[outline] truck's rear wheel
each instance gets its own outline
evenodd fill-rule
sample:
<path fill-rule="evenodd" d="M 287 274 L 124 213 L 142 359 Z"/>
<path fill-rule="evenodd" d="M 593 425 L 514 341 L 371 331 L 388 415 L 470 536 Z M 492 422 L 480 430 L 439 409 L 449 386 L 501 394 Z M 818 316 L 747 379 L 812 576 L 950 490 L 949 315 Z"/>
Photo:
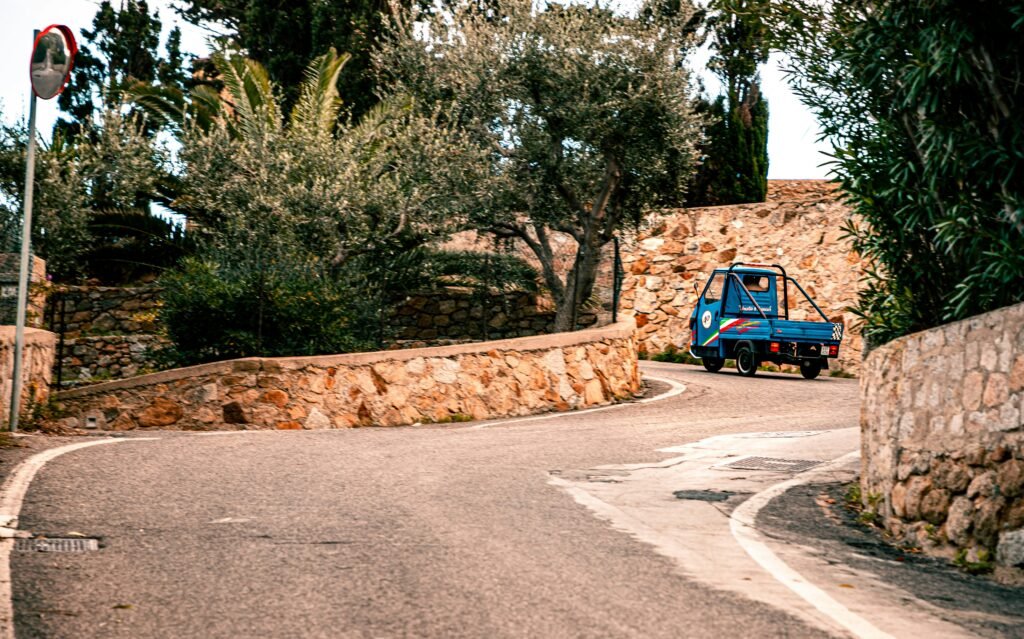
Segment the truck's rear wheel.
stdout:
<path fill-rule="evenodd" d="M 805 359 L 800 362 L 800 369 L 802 376 L 806 379 L 815 379 L 820 373 L 822 369 L 821 361 Z"/>
<path fill-rule="evenodd" d="M 735 353 L 737 371 L 742 375 L 747 376 L 752 376 L 756 374 L 758 366 L 758 362 L 755 354 L 751 348 L 747 346 L 742 346 Z"/>
<path fill-rule="evenodd" d="M 702 364 L 707 371 L 714 373 L 720 371 L 724 364 L 724 360 L 716 357 L 704 357 L 701 361 Z"/>

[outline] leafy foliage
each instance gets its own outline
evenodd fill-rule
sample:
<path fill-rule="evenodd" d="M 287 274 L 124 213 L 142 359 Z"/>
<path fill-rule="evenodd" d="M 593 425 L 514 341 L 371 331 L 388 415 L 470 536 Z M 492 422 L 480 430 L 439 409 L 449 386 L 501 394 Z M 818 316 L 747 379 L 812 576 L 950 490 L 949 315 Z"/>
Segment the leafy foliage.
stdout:
<path fill-rule="evenodd" d="M 397 20 L 374 61 L 390 94 L 413 95 L 420 109 L 435 110 L 466 133 L 487 156 L 486 171 L 475 175 L 474 190 L 482 195 L 469 220 L 474 227 L 523 241 L 539 259 L 546 285 L 557 304 L 556 329 L 571 330 L 577 309 L 592 293 L 601 249 L 626 222 L 639 220 L 675 175 L 674 191 L 689 177 L 701 122 L 694 114 L 688 74 L 681 66 L 682 56 L 693 40 L 682 28 L 689 9 L 671 17 L 653 9 L 628 18 L 598 7 L 509 0 L 498 3 L 454 3 L 432 14 L 414 10 L 409 17 Z M 565 275 L 555 272 L 551 235 L 556 230 L 572 235 L 579 247 L 573 268 Z M 668 171 L 673 161 L 680 171 Z"/>
<path fill-rule="evenodd" d="M 223 251 L 216 255 L 223 261 L 214 261 L 210 251 L 205 259 L 187 258 L 182 267 L 160 279 L 164 288 L 161 318 L 177 350 L 178 365 L 247 356 L 292 356 L 372 350 L 377 344 L 376 310 L 363 295 L 360 285 L 334 276 L 322 261 L 291 259 L 267 264 L 256 254 L 245 251 Z"/>
<path fill-rule="evenodd" d="M 1024 153 L 1024 120 L 1017 116 L 1024 102 L 1024 6 L 1008 0 L 969 5 L 953 0 L 894 2 L 843 0 L 832 3 L 793 2 L 774 17 L 774 26 L 794 60 L 791 77 L 799 97 L 817 113 L 825 137 L 836 147 L 832 167 L 859 219 L 846 227 L 856 249 L 873 263 L 858 305 L 866 336 L 875 343 L 1024 300 Z"/>
<path fill-rule="evenodd" d="M 186 0 L 180 3 L 182 16 L 191 23 L 199 25 L 217 24 L 226 27 L 231 37 L 248 58 L 259 62 L 283 93 L 282 109 L 287 112 L 297 103 L 306 68 L 315 56 L 331 47 L 350 54 L 352 58 L 338 82 L 339 89 L 352 116 L 357 119 L 377 104 L 374 79 L 370 69 L 370 52 L 381 32 L 384 15 L 390 12 L 391 4 L 382 0 L 335 0 L 328 2 L 317 0 L 294 0 L 269 2 L 265 0 Z"/>
<path fill-rule="evenodd" d="M 189 210 L 202 247 L 184 270 L 166 279 L 176 292 L 165 301 L 165 319 L 182 355 L 193 361 L 243 355 L 290 355 L 343 352 L 379 344 L 386 335 L 385 310 L 394 297 L 420 280 L 423 260 L 420 246 L 456 227 L 477 199 L 473 178 L 485 166 L 481 156 L 459 133 L 437 123 L 434 117 L 418 114 L 407 100 L 395 98 L 374 108 L 356 125 L 338 122 L 339 103 L 335 81 L 346 58 L 332 51 L 311 63 L 297 101 L 286 120 L 272 81 L 257 62 L 220 55 L 216 59 L 232 109 L 207 128 L 185 124 L 187 135 L 181 156 L 186 166 L 179 205 Z M 200 341 L 193 333 L 209 330 L 206 322 L 216 316 L 219 327 Z"/>
<path fill-rule="evenodd" d="M 169 171 L 169 155 L 166 149 L 147 135 L 141 117 L 123 115 L 115 108 L 104 112 L 102 128 L 85 122 L 95 134 L 93 139 L 82 137 L 69 139 L 57 133 L 49 146 L 41 145 L 37 155 L 32 243 L 34 250 L 48 262 L 48 271 L 59 281 L 75 281 L 88 277 L 100 277 L 109 283 L 118 283 L 173 265 L 185 248 L 180 231 L 165 221 L 150 215 L 146 206 L 149 201 L 160 197 Z M 27 132 L 16 128 L 0 129 L 0 227 L 7 250 L 14 250 L 20 244 L 21 208 L 24 187 Z"/>
<path fill-rule="evenodd" d="M 486 294 L 496 290 L 502 292 L 516 291 L 537 292 L 538 273 L 528 263 L 513 254 L 470 251 L 433 251 L 425 252 L 420 268 L 429 283 L 442 283 L 449 286 L 468 287 Z"/>
<path fill-rule="evenodd" d="M 723 95 L 711 102 L 701 105 L 701 113 L 706 113 L 710 123 L 705 132 L 706 140 L 701 149 L 701 163 L 694 180 L 690 195 L 685 198 L 686 206 L 711 206 L 764 201 L 767 193 L 768 156 L 767 152 L 768 118 L 767 103 L 755 83 L 747 95 L 737 106 L 731 107 Z"/>
<path fill-rule="evenodd" d="M 76 58 L 69 86 L 59 97 L 58 104 L 73 119 L 59 121 L 56 128 L 66 135 L 79 133 L 86 122 L 98 122 L 97 104 L 100 110 L 121 105 L 124 92 L 135 85 L 155 85 L 167 88 L 182 88 L 187 79 L 183 66 L 180 31 L 176 27 L 170 31 L 166 44 L 166 58 L 159 54 L 161 23 L 156 13 L 149 14 L 149 6 L 145 0 L 126 0 L 116 10 L 109 0 L 100 3 L 91 30 L 83 30 L 84 38 Z"/>
<path fill-rule="evenodd" d="M 768 105 L 760 90 L 759 66 L 767 61 L 769 50 L 769 33 L 763 15 L 769 0 L 712 0 L 708 6 L 709 17 L 707 23 L 713 53 L 708 66 L 722 82 L 726 93 L 704 106 L 711 122 L 706 132 L 707 140 L 701 149 L 703 155 L 687 205 L 702 206 L 764 201 L 767 191 L 768 156 L 767 151 Z"/>

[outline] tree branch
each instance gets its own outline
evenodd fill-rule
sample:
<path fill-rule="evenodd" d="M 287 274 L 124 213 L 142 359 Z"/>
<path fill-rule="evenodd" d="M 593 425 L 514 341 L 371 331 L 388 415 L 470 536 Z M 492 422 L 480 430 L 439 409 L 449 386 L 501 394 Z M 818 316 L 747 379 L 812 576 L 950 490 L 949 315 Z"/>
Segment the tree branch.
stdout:
<path fill-rule="evenodd" d="M 536 240 L 530 237 L 528 233 L 523 233 L 523 239 L 536 255 L 541 264 L 545 281 L 551 291 L 556 303 L 560 305 L 565 296 L 565 286 L 555 271 L 553 253 L 547 233 L 543 225 L 533 224 Z"/>
<path fill-rule="evenodd" d="M 603 222 L 606 216 L 606 211 L 611 198 L 617 190 L 621 180 L 621 170 L 617 161 L 613 158 L 609 157 L 606 162 L 606 167 L 604 183 L 601 191 L 592 206 L 590 214 L 592 219 L 599 223 Z"/>

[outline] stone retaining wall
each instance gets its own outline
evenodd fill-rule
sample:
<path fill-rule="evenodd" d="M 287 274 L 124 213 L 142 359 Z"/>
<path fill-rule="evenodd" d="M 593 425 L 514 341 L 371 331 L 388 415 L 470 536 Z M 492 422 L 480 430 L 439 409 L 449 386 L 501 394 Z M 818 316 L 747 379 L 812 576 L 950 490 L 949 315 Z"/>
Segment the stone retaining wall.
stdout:
<path fill-rule="evenodd" d="M 52 367 L 55 355 L 55 335 L 46 331 L 26 327 L 23 354 L 21 410 L 20 414 L 23 419 L 32 407 L 45 404 L 49 395 Z M 10 412 L 10 401 L 14 359 L 15 326 L 0 326 L 0 380 L 2 380 L 2 397 L 0 397 L 0 422 L 6 423 Z"/>
<path fill-rule="evenodd" d="M 160 305 L 159 296 L 162 289 L 156 286 L 116 287 L 92 286 L 60 286 L 53 289 L 50 298 L 51 312 L 55 312 L 55 329 L 59 328 L 62 312 L 66 340 L 82 336 L 125 335 L 154 333 L 157 329 L 156 316 Z"/>
<path fill-rule="evenodd" d="M 126 378 L 154 370 L 153 353 L 170 344 L 169 340 L 158 335 L 144 334 L 116 335 L 94 337 L 79 337 L 64 343 L 61 366 L 62 387 L 79 384 L 97 383 L 105 380 Z"/>
<path fill-rule="evenodd" d="M 429 343 L 438 340 L 468 340 L 502 339 L 545 334 L 549 331 L 553 318 L 553 313 L 546 303 L 535 294 L 518 292 L 488 296 L 485 300 L 465 289 L 442 289 L 444 290 L 416 292 L 394 309 L 389 322 L 397 340 Z"/>
<path fill-rule="evenodd" d="M 862 412 L 862 493 L 865 505 L 879 515 L 887 530 L 898 538 L 936 553 L 959 557 L 961 561 L 985 563 L 994 556 L 1005 569 L 1024 565 L 1024 303 L 908 336 L 874 350 L 865 360 L 861 380 Z"/>
<path fill-rule="evenodd" d="M 65 425 L 115 430 L 142 428 L 195 429 L 313 429 L 361 426 L 391 426 L 424 422 L 444 422 L 512 416 L 598 405 L 629 397 L 641 387 L 632 321 L 602 328 L 577 332 L 446 347 L 302 358 L 250 358 L 179 369 L 62 392 L 56 397 L 66 413 Z"/>

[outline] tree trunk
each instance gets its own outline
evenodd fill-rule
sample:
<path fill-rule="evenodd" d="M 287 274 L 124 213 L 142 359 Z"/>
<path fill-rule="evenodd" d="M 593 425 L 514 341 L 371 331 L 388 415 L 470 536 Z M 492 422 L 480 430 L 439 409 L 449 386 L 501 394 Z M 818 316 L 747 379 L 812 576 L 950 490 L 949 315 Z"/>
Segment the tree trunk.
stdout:
<path fill-rule="evenodd" d="M 567 275 L 564 285 L 564 294 L 560 300 L 556 299 L 556 312 L 554 328 L 555 332 L 565 332 L 577 330 L 579 309 L 593 294 L 598 268 L 600 264 L 601 250 L 606 242 L 601 242 L 593 233 L 587 233 L 583 243 L 578 246 L 573 267 Z"/>

